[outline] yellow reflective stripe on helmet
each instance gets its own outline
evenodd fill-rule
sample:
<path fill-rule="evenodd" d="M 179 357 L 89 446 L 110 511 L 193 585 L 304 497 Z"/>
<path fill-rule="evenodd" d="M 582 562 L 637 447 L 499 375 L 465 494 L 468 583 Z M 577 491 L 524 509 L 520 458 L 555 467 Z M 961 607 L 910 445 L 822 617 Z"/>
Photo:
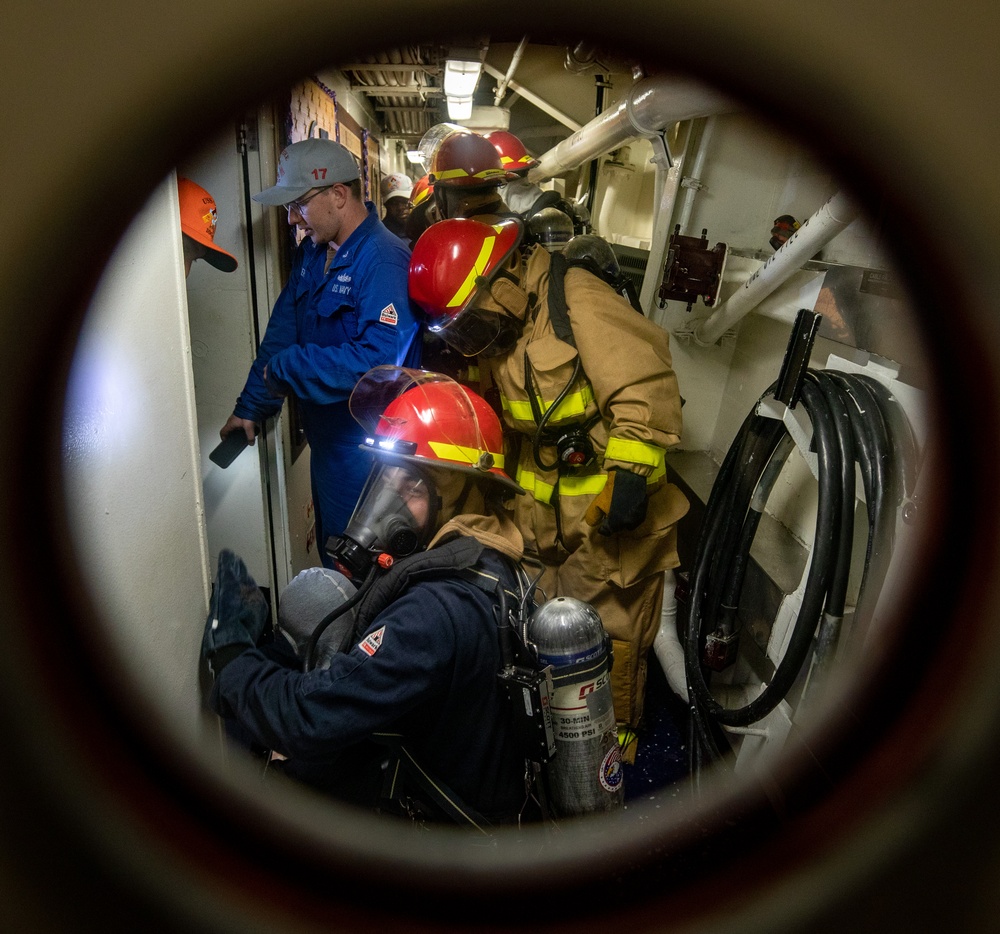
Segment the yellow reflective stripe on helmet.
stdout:
<path fill-rule="evenodd" d="M 464 168 L 456 168 L 455 169 L 436 171 L 433 172 L 435 182 L 458 177 L 469 177 L 470 175 Z"/>
<path fill-rule="evenodd" d="M 548 421 L 550 425 L 572 418 L 582 416 L 594 399 L 593 388 L 587 383 L 581 390 L 568 394 L 562 401 L 552 417 Z M 502 395 L 501 399 L 502 407 L 510 413 L 512 417 L 519 421 L 534 422 L 530 401 L 511 400 Z M 552 402 L 547 404 L 543 399 L 538 398 L 539 409 L 544 414 Z"/>
<path fill-rule="evenodd" d="M 504 170 L 491 167 L 476 173 L 471 173 L 463 168 L 457 168 L 448 170 L 436 171 L 433 174 L 435 183 L 445 180 L 461 177 L 473 178 L 487 180 L 501 176 L 505 174 Z"/>
<path fill-rule="evenodd" d="M 431 441 L 427 443 L 431 449 L 438 457 L 456 462 L 462 462 L 467 463 L 471 466 L 478 466 L 482 456 L 490 453 L 488 451 L 440 442 Z M 505 457 L 501 454 L 491 454 L 493 461 L 492 466 L 503 469 Z"/>
<path fill-rule="evenodd" d="M 445 306 L 450 308 L 463 305 L 476 286 L 477 279 L 483 275 L 492 252 L 495 241 L 495 235 L 485 238 L 478 256 L 474 263 L 473 267 L 464 281 L 455 294 Z"/>
<path fill-rule="evenodd" d="M 655 468 L 664 464 L 665 456 L 664 449 L 648 443 L 635 440 L 616 438 L 609 438 L 605 454 L 606 458 L 651 466 Z"/>

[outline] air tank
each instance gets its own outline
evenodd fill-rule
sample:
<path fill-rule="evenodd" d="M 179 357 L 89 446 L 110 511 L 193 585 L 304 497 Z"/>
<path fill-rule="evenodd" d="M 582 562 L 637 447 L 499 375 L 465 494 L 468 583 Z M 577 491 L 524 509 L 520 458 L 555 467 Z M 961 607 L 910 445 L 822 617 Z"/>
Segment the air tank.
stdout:
<path fill-rule="evenodd" d="M 594 606 L 571 597 L 559 597 L 547 601 L 535 611 L 528 622 L 528 638 L 535 645 L 541 665 L 552 665 L 553 692 L 550 704 L 556 752 L 546 769 L 552 807 L 559 816 L 566 817 L 617 809 L 623 805 L 623 772 L 611 691 L 609 641 Z"/>

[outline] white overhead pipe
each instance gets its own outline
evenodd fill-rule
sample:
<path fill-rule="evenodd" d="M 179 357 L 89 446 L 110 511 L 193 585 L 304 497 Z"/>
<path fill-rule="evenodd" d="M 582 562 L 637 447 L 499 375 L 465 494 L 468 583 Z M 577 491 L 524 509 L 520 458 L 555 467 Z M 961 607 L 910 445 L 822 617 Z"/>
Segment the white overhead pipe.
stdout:
<path fill-rule="evenodd" d="M 669 153 L 665 139 L 661 138 L 651 140 L 654 152 L 653 161 L 655 165 L 654 200 L 654 217 L 670 219 L 673 215 L 691 135 L 690 124 L 688 122 L 683 145 L 673 154 Z M 649 254 L 640 292 L 640 306 L 648 317 L 655 321 L 655 304 L 663 274 L 663 269 L 671 232 L 670 223 L 662 222 L 653 225 Z"/>
<path fill-rule="evenodd" d="M 501 105 L 507 89 L 520 62 L 528 40 L 528 36 L 524 36 L 521 40 L 512 56 L 507 72 L 502 79 L 500 79 L 495 91 L 494 106 L 498 107 Z"/>
<path fill-rule="evenodd" d="M 574 132 L 580 131 L 580 124 L 558 109 L 514 80 L 509 80 L 508 85 L 511 90 Z M 488 63 L 483 63 L 483 71 L 499 80 L 504 80 L 504 74 Z"/>
<path fill-rule="evenodd" d="M 796 272 L 824 246 L 832 240 L 859 215 L 859 208 L 842 193 L 838 192 L 800 227 L 744 284 L 739 290 L 694 329 L 693 335 L 696 342 L 704 346 L 712 345 L 748 313 Z"/>
<path fill-rule="evenodd" d="M 539 163 L 528 174 L 528 180 L 538 183 L 567 172 L 638 137 L 654 137 L 676 122 L 739 109 L 732 101 L 709 87 L 689 80 L 656 76 L 642 79 L 634 84 L 626 96 L 616 106 L 600 114 L 569 137 L 541 156 Z"/>
<path fill-rule="evenodd" d="M 716 126 L 716 118 L 713 114 L 706 121 L 700 138 L 689 176 L 683 178 L 679 185 L 685 189 L 684 198 L 676 222 L 680 229 L 680 235 L 688 235 L 687 228 L 693 208 L 694 199 L 697 192 L 706 188 L 701 181 L 706 159 L 706 155 Z"/>

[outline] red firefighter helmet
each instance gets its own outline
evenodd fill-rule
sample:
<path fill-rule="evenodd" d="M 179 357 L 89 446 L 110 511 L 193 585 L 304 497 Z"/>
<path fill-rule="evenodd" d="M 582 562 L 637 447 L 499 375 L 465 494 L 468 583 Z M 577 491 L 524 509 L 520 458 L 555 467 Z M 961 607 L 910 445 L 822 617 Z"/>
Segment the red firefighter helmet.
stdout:
<path fill-rule="evenodd" d="M 517 136 L 507 131 L 498 130 L 486 133 L 484 138 L 494 145 L 500 157 L 502 166 L 507 172 L 521 174 L 539 164 L 537 160 L 528 154 L 524 146 Z"/>
<path fill-rule="evenodd" d="M 435 186 L 456 187 L 471 187 L 498 186 L 507 180 L 507 173 L 502 167 L 499 154 L 493 145 L 481 135 L 470 132 L 454 132 L 443 140 L 434 152 L 429 172 L 430 180 Z"/>
<path fill-rule="evenodd" d="M 417 207 L 433 195 L 433 186 L 430 182 L 428 175 L 424 175 L 413 186 L 410 196 L 410 200 L 412 207 Z"/>
<path fill-rule="evenodd" d="M 523 225 L 518 218 L 499 218 L 494 225 L 473 219 L 454 218 L 440 221 L 430 226 L 415 243 L 411 257 L 409 280 L 409 297 L 429 316 L 428 328 L 465 356 L 472 356 L 497 347 L 504 330 L 505 317 L 492 311 L 482 311 L 469 307 L 480 290 L 488 285 L 522 241 Z"/>
<path fill-rule="evenodd" d="M 494 410 L 481 396 L 442 374 L 391 366 L 380 366 L 370 371 L 361 378 L 352 393 L 349 403 L 351 413 L 368 435 L 365 444 L 376 457 L 391 462 L 409 462 L 417 465 L 455 471 L 497 484 L 516 494 L 524 491 L 504 471 L 503 437 L 500 421 Z"/>
<path fill-rule="evenodd" d="M 517 218 L 501 218 L 493 226 L 474 219 L 454 218 L 440 221 L 427 229 L 415 243 L 411 257 L 409 279 L 409 296 L 436 323 L 455 317 L 467 306 L 479 287 L 490 280 L 522 240 L 523 225 Z"/>

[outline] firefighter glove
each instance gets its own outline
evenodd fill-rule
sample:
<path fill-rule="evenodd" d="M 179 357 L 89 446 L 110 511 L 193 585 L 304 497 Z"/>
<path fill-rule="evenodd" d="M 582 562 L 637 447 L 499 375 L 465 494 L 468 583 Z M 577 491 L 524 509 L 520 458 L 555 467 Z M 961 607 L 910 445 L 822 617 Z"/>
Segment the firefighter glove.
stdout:
<path fill-rule="evenodd" d="M 219 555 L 218 570 L 205 627 L 202 646 L 202 655 L 215 675 L 219 674 L 224 666 L 243 651 L 255 647 L 262 635 L 268 616 L 268 607 L 263 595 L 240 558 L 232 552 L 224 549 Z"/>
<path fill-rule="evenodd" d="M 599 532 L 605 536 L 637 528 L 646 519 L 647 503 L 646 478 L 622 468 L 613 468 L 609 471 L 607 481 L 601 493 L 597 495 L 590 505 L 585 516 L 585 521 L 592 526 L 599 526 Z"/>

